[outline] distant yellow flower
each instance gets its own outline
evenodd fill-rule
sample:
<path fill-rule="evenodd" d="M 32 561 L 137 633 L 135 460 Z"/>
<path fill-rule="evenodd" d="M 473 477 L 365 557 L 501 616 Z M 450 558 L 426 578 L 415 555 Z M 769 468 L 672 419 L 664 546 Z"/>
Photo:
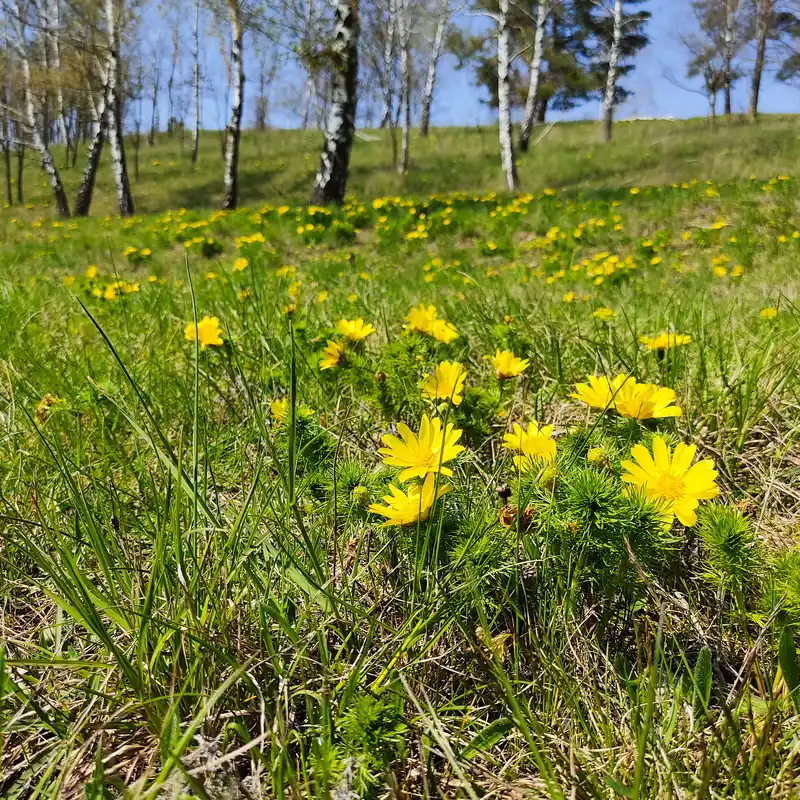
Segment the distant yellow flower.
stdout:
<path fill-rule="evenodd" d="M 359 298 L 357 294 L 355 293 L 350 293 L 347 298 L 348 302 L 353 303 L 357 302 Z"/>
<path fill-rule="evenodd" d="M 569 291 L 562 296 L 562 301 L 566 303 L 570 303 L 574 302 L 577 296 L 574 291 Z"/>
<path fill-rule="evenodd" d="M 774 307 L 765 307 L 760 310 L 759 315 L 763 319 L 774 319 L 778 313 L 778 309 Z"/>
<path fill-rule="evenodd" d="M 533 421 L 528 423 L 527 430 L 520 425 L 515 423 L 512 427 L 513 432 L 505 434 L 503 447 L 518 453 L 513 460 L 515 465 L 522 471 L 535 471 L 544 465 L 553 463 L 555 459 L 557 446 L 553 438 L 554 426 L 539 426 L 538 422 Z"/>
<path fill-rule="evenodd" d="M 232 267 L 232 271 L 243 271 L 249 266 L 249 262 L 247 258 L 241 257 L 237 257 L 234 261 Z"/>
<path fill-rule="evenodd" d="M 96 278 L 98 271 L 97 265 L 92 264 L 87 267 L 84 274 L 86 278 L 92 280 Z"/>
<path fill-rule="evenodd" d="M 458 338 L 459 334 L 456 328 L 450 323 L 444 320 L 436 320 L 431 327 L 430 334 L 434 339 L 443 343 L 448 344 Z"/>
<path fill-rule="evenodd" d="M 151 249 L 149 248 L 144 248 L 139 251 L 139 252 L 141 256 L 145 257 L 149 257 L 152 253 Z"/>
<path fill-rule="evenodd" d="M 270 405 L 270 411 L 274 419 L 279 422 L 283 420 L 285 416 L 288 404 L 285 399 L 274 399 Z"/>
<path fill-rule="evenodd" d="M 612 319 L 616 317 L 616 312 L 609 308 L 605 307 L 601 307 L 596 309 L 591 313 L 591 317 L 603 321 L 607 321 Z"/>
<path fill-rule="evenodd" d="M 438 318 L 436 306 L 422 304 L 411 309 L 405 319 L 404 329 L 410 332 L 417 332 L 426 334 L 441 342 L 448 343 L 459 337 L 458 331 L 454 326 L 447 322 Z"/>
<path fill-rule="evenodd" d="M 457 407 L 462 401 L 463 387 L 467 373 L 463 365 L 458 362 L 444 361 L 438 364 L 433 374 L 426 377 L 421 386 L 423 395 L 431 399 L 440 399 L 451 400 Z"/>
<path fill-rule="evenodd" d="M 222 336 L 222 331 L 219 320 L 216 316 L 213 317 L 206 315 L 197 323 L 196 328 L 194 322 L 188 323 L 185 328 L 185 341 L 199 341 L 199 348 L 201 351 L 210 346 L 217 346 L 222 345 L 223 341 Z"/>
<path fill-rule="evenodd" d="M 418 434 L 413 433 L 407 425 L 400 423 L 396 426 L 401 438 L 387 433 L 381 439 L 384 446 L 377 451 L 384 456 L 384 463 L 389 466 L 403 467 L 398 479 L 404 481 L 414 478 L 422 478 L 428 474 L 441 471 L 441 475 L 452 476 L 452 470 L 442 465 L 450 461 L 463 451 L 464 447 L 456 444 L 462 433 L 450 423 L 442 430 L 441 420 L 436 417 L 429 419 L 427 415 L 423 415 Z"/>
<path fill-rule="evenodd" d="M 675 516 L 685 526 L 694 526 L 696 522 L 696 510 L 701 500 L 708 500 L 717 496 L 719 490 L 716 481 L 717 473 L 712 459 L 705 459 L 693 464 L 696 451 L 696 445 L 678 444 L 673 453 L 662 437 L 653 437 L 652 454 L 642 445 L 635 445 L 631 450 L 632 461 L 628 460 L 622 462 L 623 469 L 622 480 L 642 491 L 647 498 L 658 504 L 666 524 L 670 524 Z"/>
<path fill-rule="evenodd" d="M 383 496 L 385 506 L 376 503 L 369 506 L 370 511 L 387 518 L 382 527 L 408 525 L 427 520 L 434 501 L 452 489 L 449 485 L 440 485 L 436 491 L 436 477 L 432 474 L 428 474 L 421 486 L 417 484 L 410 487 L 407 493 L 390 484 L 389 489 L 392 494 Z"/>
<path fill-rule="evenodd" d="M 354 320 L 350 320 L 342 319 L 337 322 L 336 327 L 337 331 L 351 341 L 359 341 L 376 332 L 376 328 L 372 325 L 364 321 L 362 317 Z"/>
<path fill-rule="evenodd" d="M 590 464 L 597 465 L 603 464 L 606 458 L 605 450 L 601 447 L 591 447 L 587 453 L 587 459 Z"/>
<path fill-rule="evenodd" d="M 318 304 L 322 304 L 328 298 L 329 294 L 327 290 L 322 290 L 316 295 L 315 302 Z"/>
<path fill-rule="evenodd" d="M 692 341 L 691 336 L 677 333 L 663 331 L 654 337 L 643 335 L 639 337 L 639 342 L 647 347 L 649 351 L 658 350 L 665 350 L 670 349 L 690 343 Z"/>
<path fill-rule="evenodd" d="M 65 275 L 62 280 L 62 284 L 66 287 L 70 286 L 74 284 L 76 279 L 74 275 Z"/>
<path fill-rule="evenodd" d="M 630 189 L 630 194 L 633 195 L 637 195 L 640 193 L 640 189 L 638 187 L 634 187 Z"/>
<path fill-rule="evenodd" d="M 344 345 L 331 340 L 328 340 L 319 363 L 320 369 L 324 370 L 336 367 L 339 365 L 344 349 Z"/>
<path fill-rule="evenodd" d="M 712 267 L 712 271 L 715 277 L 720 278 L 724 278 L 728 273 L 727 268 L 720 265 Z"/>
<path fill-rule="evenodd" d="M 497 349 L 494 357 L 486 357 L 491 358 L 495 376 L 499 380 L 503 381 L 521 375 L 530 365 L 529 359 L 521 359 L 515 356 L 513 352 L 506 350 L 501 351 Z"/>

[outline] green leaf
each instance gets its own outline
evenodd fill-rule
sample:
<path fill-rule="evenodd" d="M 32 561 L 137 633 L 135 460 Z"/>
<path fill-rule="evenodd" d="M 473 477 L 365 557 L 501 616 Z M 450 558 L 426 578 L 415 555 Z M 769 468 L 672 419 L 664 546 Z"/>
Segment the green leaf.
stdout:
<path fill-rule="evenodd" d="M 503 717 L 491 723 L 474 737 L 462 753 L 463 759 L 469 759 L 489 749 L 507 737 L 508 733 L 513 729 L 514 725 L 513 720 L 508 717 Z"/>
<path fill-rule="evenodd" d="M 779 665 L 791 697 L 796 709 L 800 712 L 800 696 L 796 690 L 800 682 L 800 668 L 798 664 L 793 626 L 787 625 L 782 629 L 779 645 Z"/>
<path fill-rule="evenodd" d="M 712 654 L 709 646 L 704 646 L 699 652 L 693 675 L 693 713 L 696 720 L 703 718 L 706 713 L 710 702 L 712 683 Z"/>

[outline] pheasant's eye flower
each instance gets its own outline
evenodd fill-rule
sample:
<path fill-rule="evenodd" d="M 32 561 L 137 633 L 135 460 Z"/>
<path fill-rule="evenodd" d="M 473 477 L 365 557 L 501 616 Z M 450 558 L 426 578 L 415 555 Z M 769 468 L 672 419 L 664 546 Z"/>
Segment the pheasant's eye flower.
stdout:
<path fill-rule="evenodd" d="M 244 271 L 248 267 L 249 263 L 248 259 L 243 257 L 237 257 L 233 263 L 232 267 L 233 271 Z"/>
<path fill-rule="evenodd" d="M 502 351 L 498 349 L 495 354 L 495 356 L 491 358 L 495 376 L 500 381 L 506 380 L 518 376 L 528 368 L 530 364 L 529 359 L 521 359 L 517 357 L 510 351 L 506 350 Z"/>
<path fill-rule="evenodd" d="M 605 307 L 601 307 L 596 309 L 592 312 L 591 317 L 602 321 L 607 321 L 616 317 L 616 312 L 609 308 Z"/>
<path fill-rule="evenodd" d="M 97 277 L 98 270 L 96 265 L 93 264 L 88 266 L 85 272 L 85 277 L 91 280 Z"/>
<path fill-rule="evenodd" d="M 623 417 L 641 420 L 655 418 L 678 417 L 683 413 L 680 407 L 672 405 L 675 401 L 676 395 L 675 391 L 669 388 L 659 387 L 653 384 L 639 384 L 633 379 L 624 382 L 615 396 L 613 403 L 615 410 Z"/>
<path fill-rule="evenodd" d="M 455 429 L 452 423 L 447 425 L 443 432 L 440 418 L 429 419 L 427 415 L 423 415 L 420 426 L 419 434 L 415 434 L 403 423 L 398 424 L 397 428 L 401 438 L 386 433 L 382 438 L 383 447 L 377 451 L 384 456 L 384 463 L 390 466 L 403 467 L 398 479 L 404 481 L 413 478 L 422 478 L 431 473 L 440 472 L 444 475 L 451 476 L 453 471 L 443 465 L 453 459 L 466 448 L 456 444 L 463 431 Z"/>
<path fill-rule="evenodd" d="M 639 336 L 639 342 L 644 345 L 649 351 L 660 350 L 662 351 L 685 345 L 691 342 L 691 336 L 663 331 L 654 337 L 644 336 Z"/>
<path fill-rule="evenodd" d="M 760 310 L 759 315 L 762 319 L 773 319 L 777 316 L 778 312 L 777 308 L 773 307 L 765 307 Z"/>
<path fill-rule="evenodd" d="M 642 445 L 635 445 L 631 450 L 632 461 L 623 461 L 622 466 L 625 471 L 621 476 L 623 481 L 639 489 L 649 499 L 659 504 L 667 524 L 671 524 L 675 516 L 684 526 L 693 526 L 697 523 L 696 510 L 701 500 L 708 500 L 717 496 L 719 490 L 716 481 L 717 473 L 712 459 L 705 459 L 692 464 L 696 451 L 696 445 L 678 444 L 673 453 L 662 437 L 653 437 L 652 454 Z"/>
<path fill-rule="evenodd" d="M 404 329 L 411 332 L 429 333 L 433 324 L 437 319 L 437 312 L 434 305 L 426 306 L 422 304 L 411 309 L 405 319 Z"/>
<path fill-rule="evenodd" d="M 372 325 L 364 321 L 362 317 L 354 320 L 350 320 L 342 319 L 338 321 L 336 327 L 337 331 L 351 341 L 359 341 L 376 332 L 376 328 Z"/>
<path fill-rule="evenodd" d="M 588 384 L 580 383 L 576 384 L 576 391 L 569 396 L 578 400 L 593 408 L 606 409 L 613 407 L 615 395 L 627 378 L 623 373 L 610 380 L 604 376 L 588 376 Z"/>
<path fill-rule="evenodd" d="M 538 422 L 533 421 L 528 423 L 527 430 L 515 423 L 512 427 L 514 432 L 505 434 L 503 448 L 518 452 L 514 459 L 514 463 L 521 471 L 537 471 L 540 467 L 554 462 L 557 448 L 556 442 L 552 437 L 554 430 L 553 426 L 539 426 Z"/>
<path fill-rule="evenodd" d="M 285 416 L 287 408 L 287 401 L 283 399 L 274 399 L 270 405 L 270 411 L 274 419 L 279 422 L 283 420 Z"/>
<path fill-rule="evenodd" d="M 329 369 L 339 365 L 344 349 L 344 345 L 331 340 L 328 340 L 319 364 L 321 370 Z"/>
<path fill-rule="evenodd" d="M 448 344 L 458 338 L 459 334 L 456 328 L 450 323 L 443 320 L 435 320 L 429 332 L 434 339 L 443 343 Z"/>
<path fill-rule="evenodd" d="M 210 346 L 218 346 L 223 344 L 222 333 L 218 317 L 205 316 L 195 325 L 193 321 L 187 324 L 185 330 L 185 337 L 186 341 L 199 341 L 199 349 L 204 350 Z"/>
<path fill-rule="evenodd" d="M 464 384 L 467 373 L 463 365 L 458 362 L 442 361 L 436 368 L 433 374 L 426 377 L 421 385 L 423 396 L 434 400 L 439 399 L 449 400 L 456 406 L 462 402 Z"/>
<path fill-rule="evenodd" d="M 449 485 L 440 485 L 435 492 L 436 477 L 432 474 L 428 474 L 423 484 L 411 486 L 406 494 L 392 484 L 389 488 L 391 494 L 383 497 L 384 501 L 388 505 L 370 504 L 369 511 L 388 518 L 381 527 L 408 525 L 427 520 L 434 501 L 452 489 Z"/>

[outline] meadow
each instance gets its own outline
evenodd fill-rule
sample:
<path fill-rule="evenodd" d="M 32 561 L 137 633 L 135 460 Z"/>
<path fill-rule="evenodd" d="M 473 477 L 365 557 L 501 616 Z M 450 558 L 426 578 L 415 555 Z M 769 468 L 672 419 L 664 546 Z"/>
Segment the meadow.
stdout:
<path fill-rule="evenodd" d="M 502 195 L 493 131 L 439 131 L 417 147 L 412 174 L 395 176 L 385 140 L 356 143 L 350 200 L 340 210 L 305 206 L 320 135 L 276 132 L 244 139 L 243 209 L 212 211 L 222 174 L 211 133 L 194 172 L 174 140 L 142 149 L 135 218 L 111 216 L 110 177 L 102 173 L 93 218 L 56 221 L 38 173 L 26 172 L 26 203 L 0 212 L 0 774 L 1 797 L 627 798 L 796 797 L 800 780 L 800 560 L 798 514 L 800 185 L 792 172 L 800 147 L 790 118 L 766 118 L 759 127 L 737 124 L 710 132 L 701 121 L 624 123 L 607 149 L 588 125 L 558 126 L 519 163 L 524 195 Z"/>

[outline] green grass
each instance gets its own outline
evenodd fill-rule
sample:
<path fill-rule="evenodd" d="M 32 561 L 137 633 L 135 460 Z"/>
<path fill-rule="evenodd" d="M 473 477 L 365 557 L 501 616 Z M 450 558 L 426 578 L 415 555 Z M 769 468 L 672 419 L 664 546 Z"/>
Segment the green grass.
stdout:
<path fill-rule="evenodd" d="M 499 198 L 493 132 L 441 132 L 416 148 L 414 171 L 403 180 L 390 173 L 378 144 L 358 142 L 351 189 L 362 197 L 333 212 L 297 206 L 308 190 L 319 134 L 245 137 L 243 199 L 253 206 L 226 214 L 182 207 L 213 207 L 221 170 L 210 134 L 197 171 L 167 165 L 177 146 L 161 142 L 140 172 L 140 217 L 113 218 L 104 177 L 94 219 L 58 222 L 35 207 L 3 211 L 0 262 L 0 787 L 2 797 L 316 797 L 796 797 L 799 670 L 795 632 L 800 619 L 800 552 L 797 548 L 800 319 L 796 305 L 800 248 L 791 120 L 766 118 L 758 128 L 736 124 L 708 133 L 699 122 L 622 124 L 609 150 L 595 146 L 590 125 L 558 127 L 522 164 L 523 198 Z M 385 434 L 435 413 L 459 430 L 464 448 L 434 481 L 451 487 L 421 520 L 391 528 L 370 507 L 405 482 L 377 451 Z M 719 498 L 700 503 L 697 526 L 664 525 L 663 508 L 627 491 L 621 480 L 635 444 L 652 448 L 656 433 L 671 444 L 692 443 L 718 470 Z M 637 422 L 570 397 L 586 376 L 624 374 L 674 390 L 683 415 Z M 502 445 L 513 423 L 553 425 L 557 456 L 526 471 Z M 467 370 L 463 402 L 425 398 L 419 384 L 442 360 L 458 360 Z M 377 332 L 346 347 L 339 366 L 320 371 L 319 359 L 340 318 L 372 322 Z M 460 334 L 449 344 L 403 329 L 405 316 L 420 303 L 431 304 Z M 487 358 L 501 348 L 530 361 L 521 376 L 499 383 Z M 205 315 L 218 317 L 223 343 L 202 349 L 183 333 Z M 667 352 L 648 351 L 638 339 L 664 330 L 687 334 L 692 341 Z"/>
<path fill-rule="evenodd" d="M 704 120 L 633 122 L 616 124 L 612 144 L 600 143 L 595 123 L 558 123 L 534 149 L 519 158 L 522 190 L 539 191 L 545 187 L 587 189 L 670 183 L 698 178 L 724 181 L 756 174 L 761 178 L 792 171 L 800 156 L 795 116 L 763 116 L 757 126 L 740 117 L 710 130 Z M 504 191 L 496 129 L 490 126 L 459 129 L 434 129 L 426 140 L 412 132 L 410 172 L 401 177 L 392 169 L 392 149 L 389 131 L 364 131 L 365 138 L 355 138 L 348 189 L 357 197 L 426 194 L 439 191 Z M 127 148 L 135 202 L 139 213 L 181 208 L 214 208 L 221 201 L 223 168 L 219 132 L 202 133 L 200 155 L 196 170 L 189 164 L 190 138 L 160 134 L 154 148 L 141 141 L 138 180 L 134 176 L 134 145 L 129 138 Z M 306 203 L 312 187 L 322 141 L 320 132 L 275 130 L 261 134 L 245 131 L 241 146 L 240 181 L 241 203 L 247 206 L 267 202 Z M 98 181 L 94 214 L 115 213 L 115 198 L 110 168 L 106 157 Z M 50 198 L 33 153 L 27 153 L 26 199 L 35 202 Z M 61 174 L 71 200 L 82 174 L 84 151 L 81 147 L 76 167 Z M 63 165 L 63 150 L 53 148 L 59 166 Z"/>

